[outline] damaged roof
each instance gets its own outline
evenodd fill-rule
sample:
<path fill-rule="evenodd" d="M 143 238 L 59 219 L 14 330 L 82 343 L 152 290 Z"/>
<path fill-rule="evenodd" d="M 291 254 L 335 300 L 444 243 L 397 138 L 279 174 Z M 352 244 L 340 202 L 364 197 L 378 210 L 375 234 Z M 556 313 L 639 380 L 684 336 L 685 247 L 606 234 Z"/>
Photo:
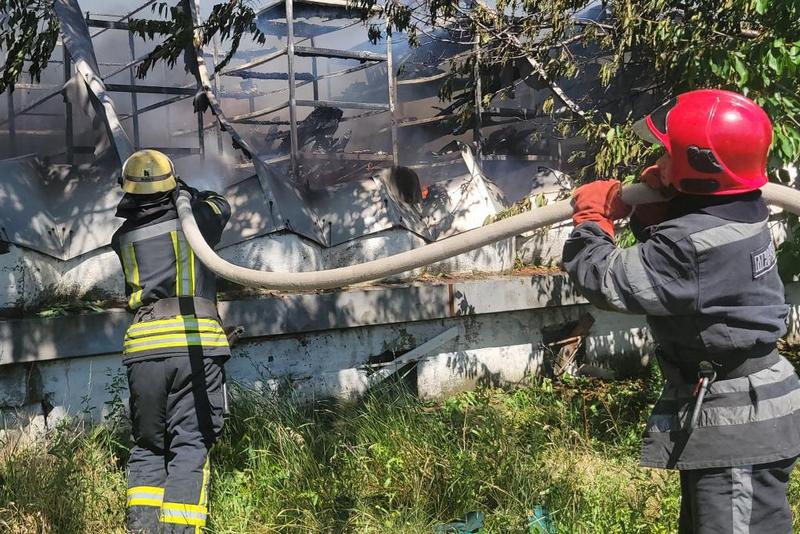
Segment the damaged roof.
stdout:
<path fill-rule="evenodd" d="M 273 48 L 244 46 L 224 72 L 212 76 L 207 61 L 213 66 L 222 53 L 214 46 L 187 53 L 188 83 L 181 72 L 165 72 L 159 85 L 137 85 L 131 73 L 129 86 L 122 83 L 136 61 L 132 37 L 129 57 L 101 73 L 108 50 L 95 48 L 100 31 L 92 34 L 89 26 L 103 26 L 75 0 L 55 0 L 69 74 L 59 91 L 72 117 L 92 126 L 80 138 L 84 144 L 67 147 L 85 160 L 69 165 L 44 157 L 49 151 L 0 160 L 0 169 L 8 178 L 0 189 L 1 239 L 66 261 L 106 246 L 120 222 L 113 214 L 121 194 L 117 184 L 121 162 L 139 146 L 156 146 L 165 133 L 141 128 L 142 114 L 181 106 L 178 115 L 188 126 L 178 138 L 198 138 L 199 147 L 174 147 L 170 131 L 163 150 L 174 157 L 178 169 L 191 184 L 223 190 L 234 212 L 220 246 L 227 246 L 272 233 L 293 232 L 326 248 L 393 228 L 402 228 L 430 242 L 483 224 L 466 216 L 470 203 L 480 202 L 495 212 L 508 206 L 504 193 L 486 177 L 481 161 L 475 161 L 469 148 L 458 142 L 464 132 L 446 132 L 442 141 L 441 120 L 421 118 L 416 114 L 432 110 L 432 85 L 445 71 L 444 63 L 460 48 L 410 49 L 401 37 L 393 46 L 365 44 L 362 24 L 341 0 L 295 0 L 294 18 L 287 22 L 284 0 L 263 3 L 257 23 L 272 39 Z M 547 167 L 557 167 L 556 148 L 547 145 L 539 154 L 527 154 L 526 194 L 532 185 L 556 188 L 560 178 Z M 421 190 L 436 177 L 448 179 L 437 184 L 439 204 L 422 202 Z M 428 151 L 424 161 L 403 161 L 408 167 L 398 167 L 398 143 L 411 155 Z M 200 21 L 200 2 L 195 0 L 186 3 L 197 25 Z M 294 33 L 294 55 L 289 55 L 285 44 L 288 33 Z M 287 67 L 294 61 L 295 83 L 288 83 Z M 397 108 L 398 87 L 403 88 L 403 114 Z M 430 148 L 432 142 L 448 148 L 441 154 Z M 187 116 L 192 105 L 201 112 L 196 119 Z M 146 104 L 148 94 L 157 94 L 160 100 Z M 585 16 L 601 16 L 590 5 Z M 398 83 L 396 65 L 403 65 Z M 386 64 L 397 55 L 395 67 Z M 332 48 L 340 40 L 346 46 Z"/>

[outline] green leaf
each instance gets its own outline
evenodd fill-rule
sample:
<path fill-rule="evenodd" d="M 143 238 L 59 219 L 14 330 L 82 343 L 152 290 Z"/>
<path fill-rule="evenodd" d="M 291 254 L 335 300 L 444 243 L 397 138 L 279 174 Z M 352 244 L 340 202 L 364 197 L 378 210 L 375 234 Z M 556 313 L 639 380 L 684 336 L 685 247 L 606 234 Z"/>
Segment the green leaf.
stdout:
<path fill-rule="evenodd" d="M 780 74 L 782 70 L 780 66 L 777 58 L 773 55 L 771 51 L 767 53 L 767 63 L 770 68 L 777 73 Z"/>
<path fill-rule="evenodd" d="M 737 55 L 734 59 L 734 68 L 739 77 L 739 81 L 740 85 L 746 84 L 749 79 L 749 74 L 747 69 L 743 61 Z"/>
<path fill-rule="evenodd" d="M 782 135 L 778 137 L 780 149 L 786 159 L 790 159 L 793 155 L 793 145 L 792 141 L 790 137 L 786 135 Z"/>
<path fill-rule="evenodd" d="M 758 14 L 763 15 L 765 14 L 769 6 L 770 0 L 755 0 L 755 9 Z"/>

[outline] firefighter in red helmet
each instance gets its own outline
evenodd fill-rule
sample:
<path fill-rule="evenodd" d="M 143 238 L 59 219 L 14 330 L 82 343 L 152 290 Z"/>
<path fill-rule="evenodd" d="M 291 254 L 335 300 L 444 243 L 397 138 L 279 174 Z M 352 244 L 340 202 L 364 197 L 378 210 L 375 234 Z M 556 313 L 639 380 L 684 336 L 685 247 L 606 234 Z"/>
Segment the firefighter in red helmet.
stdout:
<path fill-rule="evenodd" d="M 644 118 L 635 128 L 640 137 L 662 145 L 666 152 L 641 178 L 652 187 L 670 189 L 675 195 L 667 203 L 637 207 L 631 216 L 631 226 L 640 243 L 625 250 L 615 247 L 613 219 L 626 217 L 632 210 L 620 200 L 618 180 L 596 181 L 578 188 L 574 195 L 574 230 L 564 248 L 564 265 L 571 278 L 592 303 L 605 309 L 645 315 L 657 345 L 656 354 L 666 382 L 646 426 L 641 457 L 642 466 L 680 470 L 681 492 L 680 534 L 758 533 L 791 534 L 792 520 L 786 494 L 789 477 L 800 450 L 800 382 L 791 364 L 776 352 L 776 342 L 785 333 L 788 310 L 777 271 L 775 250 L 767 224 L 769 213 L 758 189 L 767 182 L 766 163 L 773 132 L 769 118 L 757 104 L 742 95 L 722 90 L 701 90 L 685 93 Z"/>

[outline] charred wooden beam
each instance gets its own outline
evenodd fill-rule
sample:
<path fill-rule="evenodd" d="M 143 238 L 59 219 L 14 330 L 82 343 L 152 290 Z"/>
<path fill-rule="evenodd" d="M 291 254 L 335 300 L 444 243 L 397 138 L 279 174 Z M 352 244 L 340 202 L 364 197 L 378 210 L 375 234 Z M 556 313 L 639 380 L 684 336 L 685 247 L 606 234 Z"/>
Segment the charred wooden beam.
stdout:
<path fill-rule="evenodd" d="M 136 91 L 132 91 L 130 95 L 131 101 L 131 112 L 133 120 L 133 139 L 134 149 L 138 150 L 141 145 L 140 140 L 140 134 L 138 112 L 138 99 Z M 128 32 L 130 56 L 132 61 L 136 59 L 134 38 L 133 33 Z M 136 78 L 133 66 L 129 67 L 129 83 L 134 86 Z"/>
<path fill-rule="evenodd" d="M 155 149 L 163 153 L 168 155 L 181 156 L 196 155 L 201 154 L 200 148 L 188 147 L 155 147 Z"/>
<path fill-rule="evenodd" d="M 60 88 L 57 90 L 52 92 L 41 98 L 35 102 L 18 111 L 12 110 L 12 112 L 8 114 L 8 117 L 0 122 L 0 125 L 3 125 L 11 121 L 15 115 L 22 115 L 49 100 L 62 93 L 62 89 Z M 8 93 L 11 94 L 10 90 Z"/>
<path fill-rule="evenodd" d="M 239 71 L 225 75 L 245 79 L 276 80 L 288 80 L 289 78 L 288 73 L 282 72 L 271 72 L 267 73 L 254 71 Z M 295 79 L 297 80 L 310 82 L 316 80 L 314 73 L 295 73 Z"/>
<path fill-rule="evenodd" d="M 203 113 L 197 113 L 198 128 L 197 131 L 199 148 L 199 152 L 201 159 L 205 160 L 205 144 L 204 129 L 205 131 Z"/>
<path fill-rule="evenodd" d="M 387 61 L 388 57 L 386 54 L 379 54 L 367 51 L 350 51 L 315 47 L 295 46 L 295 54 L 302 57 L 321 57 L 343 59 L 353 59 L 363 61 Z"/>
<path fill-rule="evenodd" d="M 86 18 L 86 22 L 88 26 L 93 28 L 116 29 L 129 31 L 129 23 L 120 21 L 100 20 L 101 19 Z"/>
<path fill-rule="evenodd" d="M 316 56 L 312 58 L 312 91 L 314 100 L 319 100 L 320 96 L 319 94 L 318 71 L 318 60 Z M 312 47 L 315 47 L 315 42 L 313 37 L 310 38 L 310 43 Z M 296 72 L 296 79 L 299 79 L 299 76 Z"/>
<path fill-rule="evenodd" d="M 193 95 L 186 94 L 175 97 L 163 100 L 142 108 L 138 109 L 134 115 L 133 113 L 129 114 L 120 116 L 120 120 L 128 119 L 137 116 L 139 116 L 145 113 L 186 99 Z"/>
<path fill-rule="evenodd" d="M 60 137 L 64 136 L 64 129 L 35 129 L 31 130 L 27 129 L 19 129 L 15 127 L 15 128 L 0 130 L 0 135 L 21 136 L 43 137 L 52 136 L 56 136 Z"/>
<path fill-rule="evenodd" d="M 534 154 L 483 154 L 481 159 L 484 161 L 529 161 L 533 162 L 538 161 L 552 161 L 553 159 L 552 155 Z"/>
<path fill-rule="evenodd" d="M 50 90 L 61 89 L 62 85 L 44 84 L 36 84 L 22 83 L 18 83 L 14 85 L 15 91 L 16 89 L 29 90 Z M 61 64 L 64 62 L 59 62 L 57 63 Z"/>
<path fill-rule="evenodd" d="M 391 162 L 393 158 L 392 154 L 383 153 L 361 152 L 348 153 L 344 152 L 316 153 L 318 152 L 300 152 L 299 155 L 302 159 L 315 160 L 351 161 L 387 161 Z"/>
<path fill-rule="evenodd" d="M 68 164 L 74 164 L 74 143 L 73 120 L 73 112 L 72 105 L 67 99 L 65 94 L 64 100 L 65 102 L 65 143 L 66 159 Z M 72 74 L 72 68 L 71 59 L 65 47 L 63 50 L 63 69 L 64 85 L 68 82 Z"/>
<path fill-rule="evenodd" d="M 274 164 L 285 162 L 290 160 L 290 155 L 286 154 L 287 155 L 283 155 L 269 158 L 262 159 L 263 162 L 269 165 Z"/>
<path fill-rule="evenodd" d="M 295 20 L 293 24 L 295 35 L 301 37 L 312 38 L 328 34 L 343 29 L 341 26 L 329 26 L 304 22 Z M 287 30 L 285 21 L 275 20 L 263 20 L 260 24 L 262 30 L 266 33 L 280 37 L 285 37 Z"/>
<path fill-rule="evenodd" d="M 62 118 L 64 114 L 60 113 L 38 112 L 28 112 L 24 115 L 27 117 L 47 117 L 56 118 L 54 117 Z"/>
<path fill-rule="evenodd" d="M 251 112 L 236 115 L 228 117 L 228 121 L 233 123 L 244 122 L 248 120 L 279 111 L 289 107 L 289 102 L 287 101 L 271 107 L 265 108 Z"/>
<path fill-rule="evenodd" d="M 217 150 L 219 155 L 223 154 L 224 150 L 222 134 L 222 128 L 219 120 L 214 120 L 213 123 L 215 125 L 217 144 Z M 213 52 L 213 59 L 214 69 L 216 70 L 218 63 L 219 65 L 218 37 L 215 35 L 212 42 Z M 213 83 L 214 94 L 219 97 L 221 92 L 220 89 L 220 80 L 218 76 L 214 76 Z"/>
<path fill-rule="evenodd" d="M 398 126 L 402 128 L 407 127 L 431 124 L 453 119 L 457 117 L 457 114 L 448 114 L 444 115 L 440 115 L 419 119 L 409 119 L 398 122 Z"/>
<path fill-rule="evenodd" d="M 177 137 L 189 135 L 197 135 L 197 128 L 192 128 L 190 129 L 183 129 L 174 131 L 171 135 L 174 137 Z M 215 121 L 207 124 L 203 123 L 203 131 L 211 130 L 216 128 Z"/>
<path fill-rule="evenodd" d="M 294 63 L 296 51 L 294 39 L 293 23 L 294 19 L 293 8 L 293 0 L 285 0 L 285 9 L 287 25 L 287 62 L 289 93 L 290 150 L 291 174 L 294 179 L 299 179 L 298 170 L 297 153 L 299 149 L 297 117 L 296 116 L 296 93 Z"/>
<path fill-rule="evenodd" d="M 143 10 L 155 2 L 157 0 L 146 0 L 144 3 L 135 9 L 125 14 L 125 15 L 118 19 L 118 22 L 121 22 L 131 17 L 135 14 Z M 103 28 L 97 32 L 91 35 L 92 40 L 93 39 L 98 36 L 107 31 L 110 28 Z"/>
<path fill-rule="evenodd" d="M 397 119 L 397 105 L 397 89 L 393 61 L 392 36 L 390 31 L 386 31 L 387 49 L 387 55 L 388 97 L 390 116 L 391 143 L 392 149 L 392 161 L 396 167 L 399 163 L 398 136 Z"/>
<path fill-rule="evenodd" d="M 424 84 L 443 79 L 451 74 L 447 72 L 443 72 L 430 76 L 410 79 L 398 80 L 397 82 L 398 86 L 409 85 Z"/>
<path fill-rule="evenodd" d="M 233 68 L 231 68 L 217 75 L 225 75 L 229 76 L 235 73 L 249 70 L 282 56 L 287 53 L 288 47 L 283 47 L 268 54 Z"/>
<path fill-rule="evenodd" d="M 142 85 L 118 84 L 105 84 L 106 90 L 112 92 L 131 92 L 149 94 L 158 94 L 183 95 L 192 96 L 196 94 L 197 88 L 171 87 L 164 86 Z"/>
<path fill-rule="evenodd" d="M 387 104 L 366 103 L 341 101 L 319 100 L 296 100 L 296 106 L 313 107 L 330 107 L 344 109 L 359 109 L 366 110 L 389 111 L 391 107 Z"/>
<path fill-rule="evenodd" d="M 377 63 L 365 63 L 360 65 L 346 69 L 320 75 L 317 76 L 317 80 L 329 79 L 345 75 L 362 70 L 371 67 Z"/>
<path fill-rule="evenodd" d="M 16 156 L 17 152 L 15 115 L 14 104 L 14 92 L 8 89 L 5 94 L 7 94 L 8 132 L 10 139 L 10 151 L 12 157 Z"/>
<path fill-rule="evenodd" d="M 473 68 L 474 90 L 474 113 L 473 138 L 476 148 L 476 155 L 480 160 L 483 150 L 482 120 L 483 114 L 482 83 L 480 67 L 481 61 L 481 55 L 480 40 L 477 32 L 474 32 L 475 38 L 474 49 L 475 58 Z"/>
<path fill-rule="evenodd" d="M 516 117 L 524 120 L 541 117 L 541 113 L 535 109 L 523 108 L 488 108 L 483 111 L 483 116 L 494 117 Z"/>
<path fill-rule="evenodd" d="M 349 14 L 353 17 L 359 16 L 367 10 L 345 0 L 301 0 L 297 2 L 298 18 L 301 16 L 307 18 L 318 16 L 324 18 L 341 18 Z M 283 0 L 273 0 L 258 11 L 257 16 L 262 20 L 270 20 L 282 17 L 284 4 Z M 371 13 L 380 13 L 381 7 L 376 5 L 371 8 Z"/>

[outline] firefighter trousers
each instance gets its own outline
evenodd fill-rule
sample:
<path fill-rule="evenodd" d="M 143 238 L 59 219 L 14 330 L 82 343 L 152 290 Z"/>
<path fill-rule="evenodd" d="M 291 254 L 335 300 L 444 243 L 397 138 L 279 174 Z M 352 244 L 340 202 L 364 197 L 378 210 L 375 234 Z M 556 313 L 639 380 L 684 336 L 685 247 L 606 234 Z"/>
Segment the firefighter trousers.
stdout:
<path fill-rule="evenodd" d="M 221 433 L 225 408 L 225 388 L 224 357 L 212 358 L 195 355 L 167 357 L 127 363 L 133 443 L 128 464 L 127 519 L 128 531 L 136 534 L 165 533 L 198 533 L 205 526 L 208 511 L 209 465 L 208 452 Z"/>
<path fill-rule="evenodd" d="M 796 458 L 792 458 L 766 464 L 680 471 L 681 505 L 679 527 L 679 534 L 792 534 L 792 516 L 787 497 L 787 486 Z"/>

